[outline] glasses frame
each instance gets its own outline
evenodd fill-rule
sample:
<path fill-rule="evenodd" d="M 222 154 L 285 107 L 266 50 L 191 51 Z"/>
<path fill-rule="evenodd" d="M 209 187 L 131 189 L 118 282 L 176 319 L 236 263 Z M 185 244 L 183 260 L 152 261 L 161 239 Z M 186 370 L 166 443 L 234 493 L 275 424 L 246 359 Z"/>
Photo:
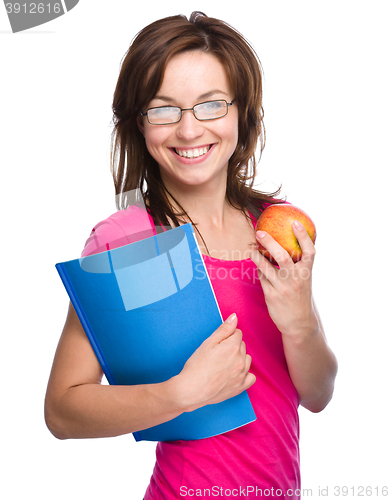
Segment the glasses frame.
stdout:
<path fill-rule="evenodd" d="M 215 100 L 211 100 L 195 104 L 192 108 L 181 108 L 178 106 L 160 106 L 156 107 L 148 108 L 145 113 L 140 110 L 139 109 L 141 116 L 147 116 L 148 122 L 152 125 L 170 125 L 178 123 L 181 119 L 184 111 L 192 111 L 195 118 L 199 121 L 209 121 L 218 119 L 223 117 L 228 114 L 229 106 L 233 105 L 236 99 L 233 99 L 230 103 L 223 99 L 217 99 Z M 221 102 L 221 101 L 225 102 L 227 107 L 226 108 L 226 114 L 213 118 L 208 118 L 204 119 L 198 118 L 195 114 L 194 108 L 200 105 L 215 102 Z M 148 112 L 154 109 L 158 109 L 160 108 L 175 108 L 180 110 L 180 114 L 179 119 L 173 122 L 161 123 L 154 123 L 150 122 Z"/>

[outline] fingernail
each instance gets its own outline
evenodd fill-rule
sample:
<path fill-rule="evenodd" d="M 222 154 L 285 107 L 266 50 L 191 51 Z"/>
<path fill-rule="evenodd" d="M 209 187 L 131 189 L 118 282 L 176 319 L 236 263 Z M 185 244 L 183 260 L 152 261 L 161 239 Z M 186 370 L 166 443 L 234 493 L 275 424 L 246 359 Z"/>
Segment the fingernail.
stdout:
<path fill-rule="evenodd" d="M 232 314 L 227 318 L 225 322 L 227 323 L 231 323 L 230 324 L 234 322 L 236 318 L 236 314 L 234 313 Z"/>
<path fill-rule="evenodd" d="M 294 227 L 298 230 L 302 230 L 304 227 L 301 222 L 297 221 L 294 221 L 293 223 Z"/>
<path fill-rule="evenodd" d="M 264 231 L 260 231 L 262 230 L 256 232 L 256 237 L 259 239 L 263 238 L 266 234 L 266 232 Z"/>

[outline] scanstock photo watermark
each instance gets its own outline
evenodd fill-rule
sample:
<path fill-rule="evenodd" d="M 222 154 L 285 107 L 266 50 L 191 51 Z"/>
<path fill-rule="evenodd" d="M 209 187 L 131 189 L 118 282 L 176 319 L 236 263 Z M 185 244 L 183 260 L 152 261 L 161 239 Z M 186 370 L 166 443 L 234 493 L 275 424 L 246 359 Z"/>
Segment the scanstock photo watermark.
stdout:
<path fill-rule="evenodd" d="M 384 498 L 389 496 L 389 486 L 318 486 L 318 488 L 289 489 L 285 490 L 273 487 L 267 488 L 260 488 L 256 486 L 238 486 L 235 488 L 225 488 L 215 485 L 209 488 L 190 488 L 186 486 L 181 486 L 179 493 L 181 497 L 199 497 L 203 498 L 214 497 L 234 497 L 243 498 L 247 497 L 270 498 L 320 498 L 357 497 Z"/>
<path fill-rule="evenodd" d="M 47 0 L 42 2 L 16 1 L 4 0 L 5 7 L 11 27 L 13 33 L 24 31 L 51 21 L 65 14 L 75 7 L 79 2 L 79 0 Z"/>

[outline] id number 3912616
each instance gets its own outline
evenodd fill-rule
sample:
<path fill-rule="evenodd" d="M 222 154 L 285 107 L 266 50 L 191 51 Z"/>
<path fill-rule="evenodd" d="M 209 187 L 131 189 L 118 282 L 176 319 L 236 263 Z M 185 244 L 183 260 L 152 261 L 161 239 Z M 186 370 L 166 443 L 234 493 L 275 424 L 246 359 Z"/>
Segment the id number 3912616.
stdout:
<path fill-rule="evenodd" d="M 373 497 L 380 498 L 389 496 L 389 486 L 374 486 L 376 487 L 368 486 L 333 486 L 333 495 L 336 497 Z M 323 490 L 320 486 L 319 490 L 320 496 L 328 496 L 329 494 L 328 488 L 323 488 Z"/>
<path fill-rule="evenodd" d="M 16 3 L 6 3 L 5 6 L 8 14 L 14 13 L 12 14 L 42 14 L 46 13 L 48 14 L 53 13 L 57 14 L 61 13 L 61 3 L 59 2 L 54 4 L 50 3 L 42 3 L 28 2 L 20 3 L 14 2 Z"/>

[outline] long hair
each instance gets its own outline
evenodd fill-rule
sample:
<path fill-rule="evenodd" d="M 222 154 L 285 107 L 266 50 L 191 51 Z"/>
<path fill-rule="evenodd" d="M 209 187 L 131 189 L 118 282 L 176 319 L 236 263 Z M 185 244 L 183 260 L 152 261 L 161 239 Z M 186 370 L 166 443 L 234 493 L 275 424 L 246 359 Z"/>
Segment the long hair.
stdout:
<path fill-rule="evenodd" d="M 259 144 L 261 154 L 265 145 L 265 130 L 263 121 L 262 88 L 262 67 L 255 51 L 240 33 L 223 21 L 208 17 L 200 12 L 193 12 L 189 20 L 183 15 L 168 17 L 152 23 L 138 33 L 124 57 L 113 100 L 113 128 L 111 146 L 111 168 L 114 181 L 118 209 L 127 209 L 125 193 L 138 189 L 154 220 L 168 226 L 168 217 L 175 225 L 179 225 L 179 217 L 187 216 L 192 223 L 191 218 L 167 190 L 162 181 L 158 164 L 147 150 L 144 138 L 137 125 L 137 116 L 155 96 L 163 80 L 165 69 L 172 57 L 186 51 L 201 50 L 216 56 L 225 68 L 237 104 L 238 114 L 238 144 L 228 164 L 226 199 L 229 203 L 243 212 L 247 209 L 255 216 L 259 216 L 266 202 L 272 203 L 280 190 L 267 194 L 253 189 L 256 173 L 256 151 Z M 171 197 L 183 212 L 179 213 L 172 205 Z"/>

